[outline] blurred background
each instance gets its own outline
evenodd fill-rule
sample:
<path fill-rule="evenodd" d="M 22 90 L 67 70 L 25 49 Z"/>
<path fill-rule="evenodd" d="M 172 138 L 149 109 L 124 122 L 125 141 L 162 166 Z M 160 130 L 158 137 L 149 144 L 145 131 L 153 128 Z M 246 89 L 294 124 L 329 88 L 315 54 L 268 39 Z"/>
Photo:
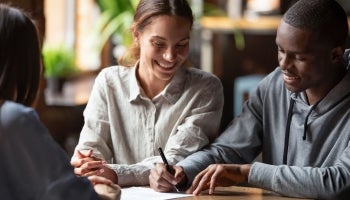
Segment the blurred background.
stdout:
<path fill-rule="evenodd" d="M 26 11 L 32 16 L 39 28 L 43 49 L 43 58 L 44 70 L 41 88 L 35 108 L 57 142 L 71 155 L 79 136 L 80 131 L 83 125 L 83 111 L 88 100 L 94 79 L 99 71 L 105 67 L 118 64 L 117 59 L 132 42 L 129 29 L 138 0 L 0 0 L 1 3 L 9 3 Z M 275 43 L 276 30 L 282 14 L 297 0 L 189 0 L 196 19 L 192 32 L 189 58 L 193 66 L 210 72 L 218 76 L 223 83 L 225 98 L 224 112 L 222 117 L 221 130 L 225 128 L 232 118 L 240 112 L 242 102 L 248 97 L 249 93 L 263 77 L 277 67 L 277 49 Z M 350 0 L 337 0 L 350 15 Z"/>

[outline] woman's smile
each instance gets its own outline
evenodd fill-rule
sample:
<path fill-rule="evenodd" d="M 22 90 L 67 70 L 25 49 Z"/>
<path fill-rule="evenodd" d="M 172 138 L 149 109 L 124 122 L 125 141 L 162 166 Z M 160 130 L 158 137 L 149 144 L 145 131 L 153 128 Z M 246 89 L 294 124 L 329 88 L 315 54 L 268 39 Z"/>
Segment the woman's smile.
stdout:
<path fill-rule="evenodd" d="M 157 65 L 159 69 L 160 68 L 161 71 L 165 71 L 168 72 L 173 71 L 176 67 L 176 63 L 169 64 L 161 63 L 155 60 L 156 67 Z"/>

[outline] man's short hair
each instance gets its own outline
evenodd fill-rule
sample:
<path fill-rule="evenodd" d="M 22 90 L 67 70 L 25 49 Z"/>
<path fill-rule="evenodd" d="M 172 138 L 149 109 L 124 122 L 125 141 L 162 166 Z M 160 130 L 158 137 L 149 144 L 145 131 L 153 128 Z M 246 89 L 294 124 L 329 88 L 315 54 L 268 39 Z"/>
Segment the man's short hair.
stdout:
<path fill-rule="evenodd" d="M 297 28 L 308 30 L 316 33 L 317 38 L 323 42 L 328 42 L 335 46 L 344 46 L 348 35 L 348 25 L 347 16 L 343 8 L 334 0 L 299 0 L 292 6 L 286 12 L 283 17 L 284 22 L 288 23 L 288 24 Z"/>

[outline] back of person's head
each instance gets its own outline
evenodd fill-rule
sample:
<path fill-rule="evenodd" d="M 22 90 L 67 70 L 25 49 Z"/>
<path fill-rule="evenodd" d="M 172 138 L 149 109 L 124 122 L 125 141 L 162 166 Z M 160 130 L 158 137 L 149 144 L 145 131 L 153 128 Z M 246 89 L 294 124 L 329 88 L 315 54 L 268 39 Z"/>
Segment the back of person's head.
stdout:
<path fill-rule="evenodd" d="M 294 5 L 290 7 L 284 15 L 283 20 L 290 25 L 304 30 L 312 31 L 320 42 L 329 44 L 335 47 L 340 46 L 344 46 L 348 35 L 348 27 L 347 16 L 343 8 L 334 0 L 298 0 Z"/>
<path fill-rule="evenodd" d="M 130 31 L 136 31 L 141 33 L 147 25 L 151 24 L 153 18 L 162 15 L 175 16 L 182 17 L 189 21 L 192 26 L 194 19 L 193 14 L 190 6 L 187 0 L 141 0 L 138 5 L 134 15 L 134 21 Z M 133 65 L 139 58 L 140 54 L 140 50 L 138 44 L 133 44 L 127 53 L 127 55 L 118 60 L 120 64 L 129 65 Z"/>
<path fill-rule="evenodd" d="M 0 100 L 11 100 L 28 106 L 32 105 L 35 100 L 39 86 L 41 70 L 40 47 L 36 27 L 29 17 L 19 9 L 4 4 L 0 4 Z"/>

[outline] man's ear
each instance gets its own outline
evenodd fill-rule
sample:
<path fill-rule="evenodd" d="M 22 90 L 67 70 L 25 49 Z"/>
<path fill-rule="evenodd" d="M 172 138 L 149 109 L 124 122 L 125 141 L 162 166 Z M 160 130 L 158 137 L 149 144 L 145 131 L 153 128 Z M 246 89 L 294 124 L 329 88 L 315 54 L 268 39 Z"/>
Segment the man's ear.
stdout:
<path fill-rule="evenodd" d="M 340 46 L 336 47 L 331 50 L 331 58 L 332 62 L 338 62 L 342 59 L 344 52 L 344 48 Z"/>

